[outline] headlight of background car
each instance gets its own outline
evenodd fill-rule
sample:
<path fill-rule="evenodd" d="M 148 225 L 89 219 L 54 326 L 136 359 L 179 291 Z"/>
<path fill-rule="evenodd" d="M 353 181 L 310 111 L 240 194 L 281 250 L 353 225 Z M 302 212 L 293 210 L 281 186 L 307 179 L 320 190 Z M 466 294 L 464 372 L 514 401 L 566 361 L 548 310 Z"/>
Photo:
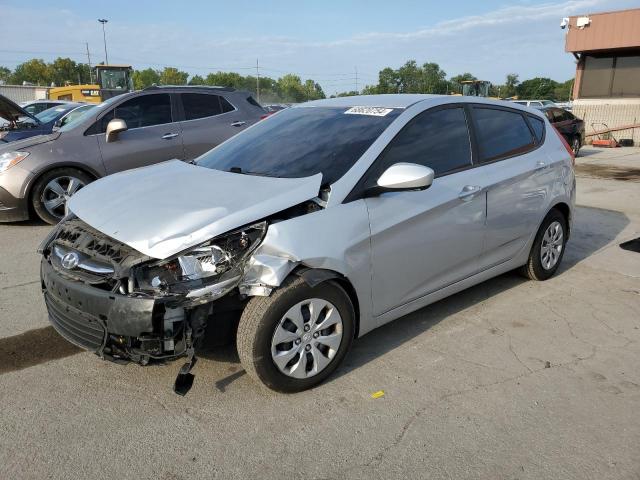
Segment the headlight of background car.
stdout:
<path fill-rule="evenodd" d="M 267 222 L 260 222 L 225 234 L 189 250 L 178 256 L 163 262 L 144 267 L 138 278 L 139 284 L 142 289 L 162 290 L 171 293 L 185 293 L 189 296 L 198 296 L 216 291 L 209 287 L 223 284 L 232 288 L 242 275 L 245 262 L 251 254 L 259 245 L 266 234 Z"/>
<path fill-rule="evenodd" d="M 28 156 L 30 152 L 24 152 L 15 151 L 11 152 L 8 152 L 0 154 L 0 173 L 3 172 L 14 165 L 18 163 Z"/>

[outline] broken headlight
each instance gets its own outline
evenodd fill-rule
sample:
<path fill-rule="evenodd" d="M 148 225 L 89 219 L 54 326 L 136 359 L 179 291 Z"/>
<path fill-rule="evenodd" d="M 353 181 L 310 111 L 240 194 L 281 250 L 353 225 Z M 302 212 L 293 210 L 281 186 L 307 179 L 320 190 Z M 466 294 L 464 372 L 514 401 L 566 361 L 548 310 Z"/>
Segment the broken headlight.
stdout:
<path fill-rule="evenodd" d="M 168 260 L 145 267 L 137 277 L 139 286 L 144 290 L 164 291 L 168 293 L 185 294 L 189 297 L 197 297 L 205 295 L 217 295 L 227 291 L 235 286 L 240 279 L 243 271 L 245 261 L 258 246 L 264 237 L 267 226 L 267 222 L 260 222 L 228 233 L 190 249 Z"/>

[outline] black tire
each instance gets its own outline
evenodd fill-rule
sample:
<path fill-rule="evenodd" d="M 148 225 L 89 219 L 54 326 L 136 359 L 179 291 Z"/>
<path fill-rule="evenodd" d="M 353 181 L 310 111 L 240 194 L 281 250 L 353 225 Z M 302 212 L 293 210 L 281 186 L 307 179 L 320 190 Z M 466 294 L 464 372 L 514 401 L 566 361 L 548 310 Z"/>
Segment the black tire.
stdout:
<path fill-rule="evenodd" d="M 553 276 L 558 269 L 564 255 L 567 239 L 568 230 L 567 229 L 567 221 L 564 215 L 558 210 L 554 208 L 547 215 L 541 225 L 537 233 L 526 264 L 521 269 L 521 273 L 526 277 L 532 280 L 543 281 L 548 279 Z M 553 222 L 558 222 L 562 229 L 562 247 L 557 260 L 551 268 L 545 268 L 542 263 L 541 252 L 545 233 L 549 227 Z"/>
<path fill-rule="evenodd" d="M 57 178 L 73 178 L 77 179 L 85 185 L 93 181 L 92 177 L 86 173 L 80 170 L 72 168 L 58 168 L 45 173 L 37 180 L 33 187 L 31 194 L 31 203 L 34 210 L 40 219 L 50 224 L 55 225 L 60 221 L 63 215 L 55 215 L 49 212 L 45 206 L 43 197 L 47 185 L 53 180 Z M 64 209 L 64 205 L 58 209 L 62 214 Z"/>
<path fill-rule="evenodd" d="M 355 312 L 351 300 L 343 288 L 333 281 L 327 281 L 311 288 L 301 277 L 291 276 L 268 297 L 253 297 L 248 303 L 242 314 L 237 330 L 237 347 L 240 360 L 247 373 L 254 379 L 262 383 L 267 387 L 278 392 L 291 393 L 306 390 L 320 383 L 333 373 L 348 352 L 354 338 Z M 337 309 L 342 319 L 343 336 L 336 354 L 325 368 L 313 376 L 302 379 L 293 378 L 282 373 L 274 363 L 271 353 L 271 344 L 276 328 L 287 311 L 296 304 L 310 298 L 318 298 L 331 302 Z"/>
<path fill-rule="evenodd" d="M 571 147 L 575 157 L 577 157 L 579 153 L 579 151 L 581 147 L 581 141 L 579 136 L 575 136 L 572 140 L 571 145 Z"/>

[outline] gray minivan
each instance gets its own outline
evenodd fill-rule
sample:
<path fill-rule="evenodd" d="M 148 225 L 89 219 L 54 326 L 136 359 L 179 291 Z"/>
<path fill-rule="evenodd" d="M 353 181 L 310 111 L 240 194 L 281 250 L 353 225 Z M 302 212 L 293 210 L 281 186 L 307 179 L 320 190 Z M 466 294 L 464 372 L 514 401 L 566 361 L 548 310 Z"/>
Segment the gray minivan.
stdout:
<path fill-rule="evenodd" d="M 95 179 L 117 172 L 173 159 L 190 161 L 263 118 L 267 114 L 248 92 L 222 87 L 182 86 L 154 87 L 121 95 L 108 100 L 53 133 L 0 145 L 0 221 L 16 221 L 28 219 L 32 210 L 44 221 L 55 224 L 63 217 L 67 200 L 78 190 Z"/>

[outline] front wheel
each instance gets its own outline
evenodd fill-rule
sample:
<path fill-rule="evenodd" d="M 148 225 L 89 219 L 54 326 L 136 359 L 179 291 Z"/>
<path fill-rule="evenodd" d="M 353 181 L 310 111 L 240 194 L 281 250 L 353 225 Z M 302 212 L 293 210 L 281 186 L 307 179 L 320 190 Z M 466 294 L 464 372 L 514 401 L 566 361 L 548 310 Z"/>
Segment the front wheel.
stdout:
<path fill-rule="evenodd" d="M 546 280 L 555 274 L 559 266 L 564 254 L 567 237 L 567 223 L 563 214 L 556 209 L 552 209 L 542 223 L 537 233 L 526 264 L 522 268 L 522 274 L 532 280 Z"/>
<path fill-rule="evenodd" d="M 248 374 L 271 389 L 280 392 L 296 392 L 308 389 L 322 382 L 337 368 L 350 348 L 354 335 L 355 312 L 349 297 L 342 287 L 330 281 L 311 287 L 301 278 L 292 277 L 286 281 L 268 297 L 254 297 L 248 303 L 239 322 L 237 338 L 238 353 L 242 364 Z"/>
<path fill-rule="evenodd" d="M 50 224 L 55 224 L 59 222 L 65 214 L 66 204 L 69 198 L 74 195 L 77 191 L 92 181 L 91 177 L 82 171 L 71 168 L 60 168 L 45 173 L 38 179 L 33 188 L 31 199 L 33 208 L 37 215 L 44 221 Z"/>

